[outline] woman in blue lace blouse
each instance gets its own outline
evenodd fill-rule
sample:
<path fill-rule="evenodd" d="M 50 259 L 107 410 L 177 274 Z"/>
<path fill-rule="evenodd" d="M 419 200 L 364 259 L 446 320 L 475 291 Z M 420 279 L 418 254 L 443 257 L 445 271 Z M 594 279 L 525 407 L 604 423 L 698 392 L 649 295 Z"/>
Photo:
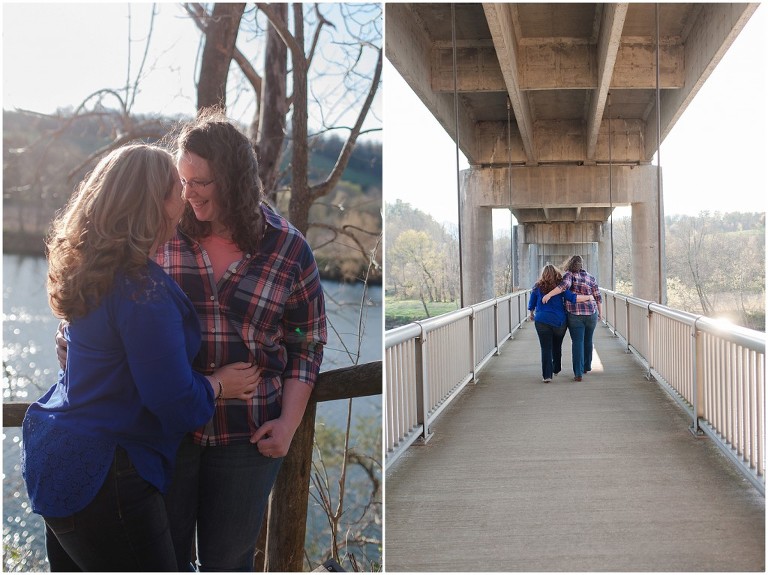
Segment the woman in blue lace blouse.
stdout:
<path fill-rule="evenodd" d="M 171 238 L 183 210 L 180 179 L 170 153 L 145 144 L 122 147 L 105 157 L 82 183 L 65 210 L 54 221 L 47 241 L 49 265 L 48 286 L 49 302 L 56 316 L 67 319 L 68 358 L 56 384 L 37 402 L 31 405 L 23 422 L 23 471 L 33 510 L 45 517 L 46 544 L 52 571 L 176 571 L 176 562 L 163 496 L 170 483 L 175 455 L 183 435 L 210 420 L 216 396 L 255 386 L 259 375 L 249 364 L 228 364 L 207 377 L 192 370 L 191 361 L 200 348 L 201 336 L 197 315 L 188 297 L 153 260 L 157 247 Z"/>

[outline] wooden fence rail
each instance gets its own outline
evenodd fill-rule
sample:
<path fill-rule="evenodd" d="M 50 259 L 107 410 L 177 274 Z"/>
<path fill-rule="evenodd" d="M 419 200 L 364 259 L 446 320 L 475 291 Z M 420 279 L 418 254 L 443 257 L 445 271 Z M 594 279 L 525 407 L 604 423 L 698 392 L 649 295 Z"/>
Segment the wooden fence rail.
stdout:
<path fill-rule="evenodd" d="M 377 395 L 382 394 L 382 362 L 378 361 L 324 372 L 320 374 L 301 424 L 294 437 L 291 448 L 283 463 L 270 501 L 266 537 L 262 536 L 265 546 L 264 555 L 258 563 L 263 563 L 264 571 L 299 572 L 303 570 L 305 539 L 316 408 L 318 402 Z M 3 427 L 20 427 L 29 403 L 8 402 L 3 404 Z M 381 433 L 380 427 L 373 432 Z"/>

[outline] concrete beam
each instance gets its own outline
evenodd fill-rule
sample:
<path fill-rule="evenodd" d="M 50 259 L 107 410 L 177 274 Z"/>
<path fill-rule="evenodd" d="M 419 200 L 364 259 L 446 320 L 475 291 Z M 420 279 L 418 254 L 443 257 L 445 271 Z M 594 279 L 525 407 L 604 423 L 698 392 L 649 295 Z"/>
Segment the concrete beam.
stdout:
<path fill-rule="evenodd" d="M 648 191 L 657 187 L 655 166 L 613 166 L 613 174 L 610 178 L 609 165 L 586 166 L 542 166 L 538 167 L 514 166 L 510 169 L 503 167 L 469 170 L 462 172 L 465 186 L 473 191 L 470 197 L 473 205 L 515 209 L 553 207 L 605 208 L 645 201 Z"/>
<path fill-rule="evenodd" d="M 655 46 L 652 38 L 637 39 L 616 45 L 613 60 L 612 74 L 600 75 L 599 62 L 604 57 L 601 46 L 596 47 L 568 40 L 521 46 L 519 52 L 519 84 L 521 90 L 526 91 L 571 89 L 578 90 L 591 90 L 600 89 L 603 76 L 612 89 L 655 89 L 656 83 L 655 68 Z M 457 90 L 463 93 L 505 92 L 507 86 L 494 48 L 480 44 L 473 46 L 465 46 L 457 48 Z M 453 74 L 453 51 L 451 46 L 439 41 L 433 46 L 431 80 L 432 91 L 452 93 L 454 89 Z M 684 87 L 684 47 L 680 45 L 666 45 L 661 47 L 661 88 L 666 89 L 676 89 Z"/>
<path fill-rule="evenodd" d="M 645 137 L 645 158 L 650 160 L 656 151 L 658 140 L 663 142 L 681 116 L 759 5 L 759 3 L 704 3 L 684 43 L 685 75 L 685 86 L 682 90 L 666 91 L 661 95 L 661 115 L 660 119 L 661 137 L 657 138 L 656 105 L 651 108 L 646 119 L 647 127 Z"/>
<path fill-rule="evenodd" d="M 602 122 L 597 136 L 596 149 L 591 160 L 587 156 L 587 145 L 584 125 L 579 121 L 557 120 L 548 121 L 540 120 L 535 123 L 536 132 L 535 151 L 538 161 L 543 164 L 549 162 L 595 163 L 595 161 L 607 163 L 611 159 L 614 164 L 629 163 L 646 163 L 644 141 L 645 123 L 640 120 L 615 119 L 610 124 L 613 133 L 612 141 L 609 137 L 609 121 Z M 517 125 L 513 122 L 510 128 L 512 146 L 508 146 L 507 127 L 505 122 L 480 122 L 475 125 L 473 149 L 477 152 L 472 159 L 472 165 L 495 166 L 502 166 L 509 163 L 516 164 L 527 163 L 524 147 Z"/>
<path fill-rule="evenodd" d="M 459 92 L 506 92 L 506 86 L 493 44 L 486 46 L 479 42 L 474 45 L 457 47 L 457 88 Z M 453 50 L 452 46 L 441 43 L 435 45 L 432 55 L 431 87 L 434 92 L 453 92 L 454 88 L 453 73 Z"/>
<path fill-rule="evenodd" d="M 609 166 L 561 166 L 470 169 L 460 172 L 460 210 L 462 243 L 472 249 L 462 251 L 462 274 L 465 293 L 464 306 L 493 297 L 493 278 L 488 271 L 492 270 L 493 246 L 491 230 L 491 212 L 493 208 L 510 208 L 516 213 L 529 209 L 530 220 L 518 226 L 519 266 L 522 285 L 526 286 L 535 278 L 543 259 L 560 259 L 564 254 L 588 252 L 591 258 L 597 258 L 599 243 L 605 244 L 604 226 L 614 206 L 631 204 L 633 208 L 633 282 L 637 296 L 660 301 L 658 282 L 648 270 L 658 270 L 664 263 L 659 259 L 658 194 L 658 175 L 656 166 L 614 166 L 609 190 Z M 577 213 L 572 221 L 556 221 L 568 210 Z M 537 212 L 544 217 L 545 208 L 551 222 L 532 220 Z M 597 259 L 589 265 L 598 269 Z"/>
<path fill-rule="evenodd" d="M 527 99 L 520 86 L 517 59 L 517 43 L 510 4 L 484 3 L 483 7 L 501 68 L 507 91 L 516 120 L 528 163 L 535 164 L 534 141 L 534 134 L 530 107 Z"/>
<path fill-rule="evenodd" d="M 453 93 L 434 93 L 430 87 L 432 46 L 416 16 L 407 4 L 396 4 L 390 3 L 385 5 L 387 25 L 385 29 L 385 55 L 391 63 L 452 139 L 456 142 L 456 114 Z M 459 147 L 468 158 L 474 158 L 477 154 L 474 145 L 477 139 L 474 133 L 474 122 L 459 100 Z"/>
<path fill-rule="evenodd" d="M 628 4 L 607 4 L 603 12 L 603 24 L 600 28 L 600 35 L 597 48 L 598 56 L 598 87 L 592 97 L 587 119 L 586 150 L 587 159 L 593 159 L 595 155 L 597 140 L 612 79 L 617 55 L 619 50 L 621 35 L 628 8 Z"/>
<path fill-rule="evenodd" d="M 559 223 L 547 223 L 527 224 L 523 225 L 519 241 L 523 243 L 533 243 L 542 245 L 555 244 L 575 244 L 599 242 L 602 236 L 603 223 L 590 222 L 568 223 L 561 222 Z"/>

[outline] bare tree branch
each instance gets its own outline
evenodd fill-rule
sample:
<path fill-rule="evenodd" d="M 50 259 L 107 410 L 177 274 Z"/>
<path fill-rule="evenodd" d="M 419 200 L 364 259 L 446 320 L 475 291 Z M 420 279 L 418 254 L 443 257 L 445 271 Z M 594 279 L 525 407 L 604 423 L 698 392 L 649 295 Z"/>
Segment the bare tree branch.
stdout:
<path fill-rule="evenodd" d="M 130 100 L 127 106 L 128 113 L 132 108 L 139 90 L 139 85 L 148 56 L 154 28 L 155 18 L 157 14 L 157 8 L 156 4 L 152 4 L 152 11 L 142 60 L 132 86 L 131 85 L 130 72 L 131 52 L 130 45 L 132 41 L 130 32 L 131 24 L 131 4 L 128 5 L 129 15 L 128 60 L 126 87 L 126 100 Z"/>
<path fill-rule="evenodd" d="M 116 139 L 92 153 L 77 166 L 68 173 L 67 180 L 70 181 L 75 177 L 87 166 L 95 160 L 105 154 L 123 145 L 136 140 L 147 139 L 161 139 L 168 129 L 158 121 L 152 121 L 137 125 L 129 132 L 119 135 Z"/>
<path fill-rule="evenodd" d="M 272 24 L 291 52 L 295 66 L 301 65 L 305 70 L 307 67 L 307 59 L 303 51 L 303 47 L 293 36 L 288 28 L 286 23 L 276 16 L 270 4 L 262 3 L 256 3 L 257 7 L 265 14 Z"/>
<path fill-rule="evenodd" d="M 328 179 L 324 182 L 318 185 L 311 187 L 310 192 L 312 199 L 316 199 L 329 193 L 338 183 L 347 165 L 353 151 L 363 123 L 371 106 L 379 85 L 382 71 L 382 50 L 378 48 L 378 55 L 376 67 L 373 79 L 366 99 L 361 109 L 356 122 Z"/>
<path fill-rule="evenodd" d="M 315 4 L 314 8 L 318 20 L 318 24 L 315 30 L 309 54 L 307 58 L 308 66 L 312 66 L 311 65 L 323 26 L 327 25 L 334 29 L 337 27 L 323 16 L 319 9 L 319 5 Z"/>

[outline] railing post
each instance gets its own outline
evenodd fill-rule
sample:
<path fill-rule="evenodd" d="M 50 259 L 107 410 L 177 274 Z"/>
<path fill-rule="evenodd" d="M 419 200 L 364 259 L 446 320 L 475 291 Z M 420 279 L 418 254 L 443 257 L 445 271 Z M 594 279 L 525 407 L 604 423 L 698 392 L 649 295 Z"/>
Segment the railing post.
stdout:
<path fill-rule="evenodd" d="M 425 357 L 428 353 L 425 349 L 427 342 L 426 334 L 422 325 L 418 321 L 417 323 L 421 329 L 421 335 L 416 338 L 415 352 L 416 374 L 416 396 L 418 424 L 422 425 L 422 432 L 421 436 L 424 442 L 428 441 L 430 437 L 429 426 L 429 413 L 430 403 L 428 362 Z"/>
<path fill-rule="evenodd" d="M 494 302 L 494 322 L 495 344 L 495 354 L 493 355 L 500 356 L 500 338 L 499 334 L 498 301 L 498 297 Z"/>
<path fill-rule="evenodd" d="M 471 360 L 471 372 L 472 376 L 471 380 L 473 383 L 477 383 L 476 370 L 477 365 L 476 350 L 475 315 L 475 310 L 472 306 L 469 318 L 469 341 L 470 351 L 469 355 Z"/>
<path fill-rule="evenodd" d="M 655 322 L 654 315 L 650 307 L 651 304 L 647 304 L 647 332 L 648 334 L 646 343 L 648 352 L 648 372 L 646 378 L 650 381 L 652 378 L 652 370 L 655 364 L 655 354 L 654 352 L 655 348 L 654 325 Z"/>
<path fill-rule="evenodd" d="M 697 328 L 698 318 L 691 327 L 692 374 L 693 381 L 692 390 L 692 424 L 689 430 L 696 436 L 702 436 L 703 434 L 698 424 L 699 418 L 704 416 L 704 408 L 703 401 L 704 393 L 703 389 L 704 381 L 703 358 L 703 343 Z"/>
<path fill-rule="evenodd" d="M 630 347 L 631 341 L 631 319 L 629 299 L 624 299 L 625 306 L 625 310 L 626 338 L 626 348 L 625 353 L 631 353 Z"/>

